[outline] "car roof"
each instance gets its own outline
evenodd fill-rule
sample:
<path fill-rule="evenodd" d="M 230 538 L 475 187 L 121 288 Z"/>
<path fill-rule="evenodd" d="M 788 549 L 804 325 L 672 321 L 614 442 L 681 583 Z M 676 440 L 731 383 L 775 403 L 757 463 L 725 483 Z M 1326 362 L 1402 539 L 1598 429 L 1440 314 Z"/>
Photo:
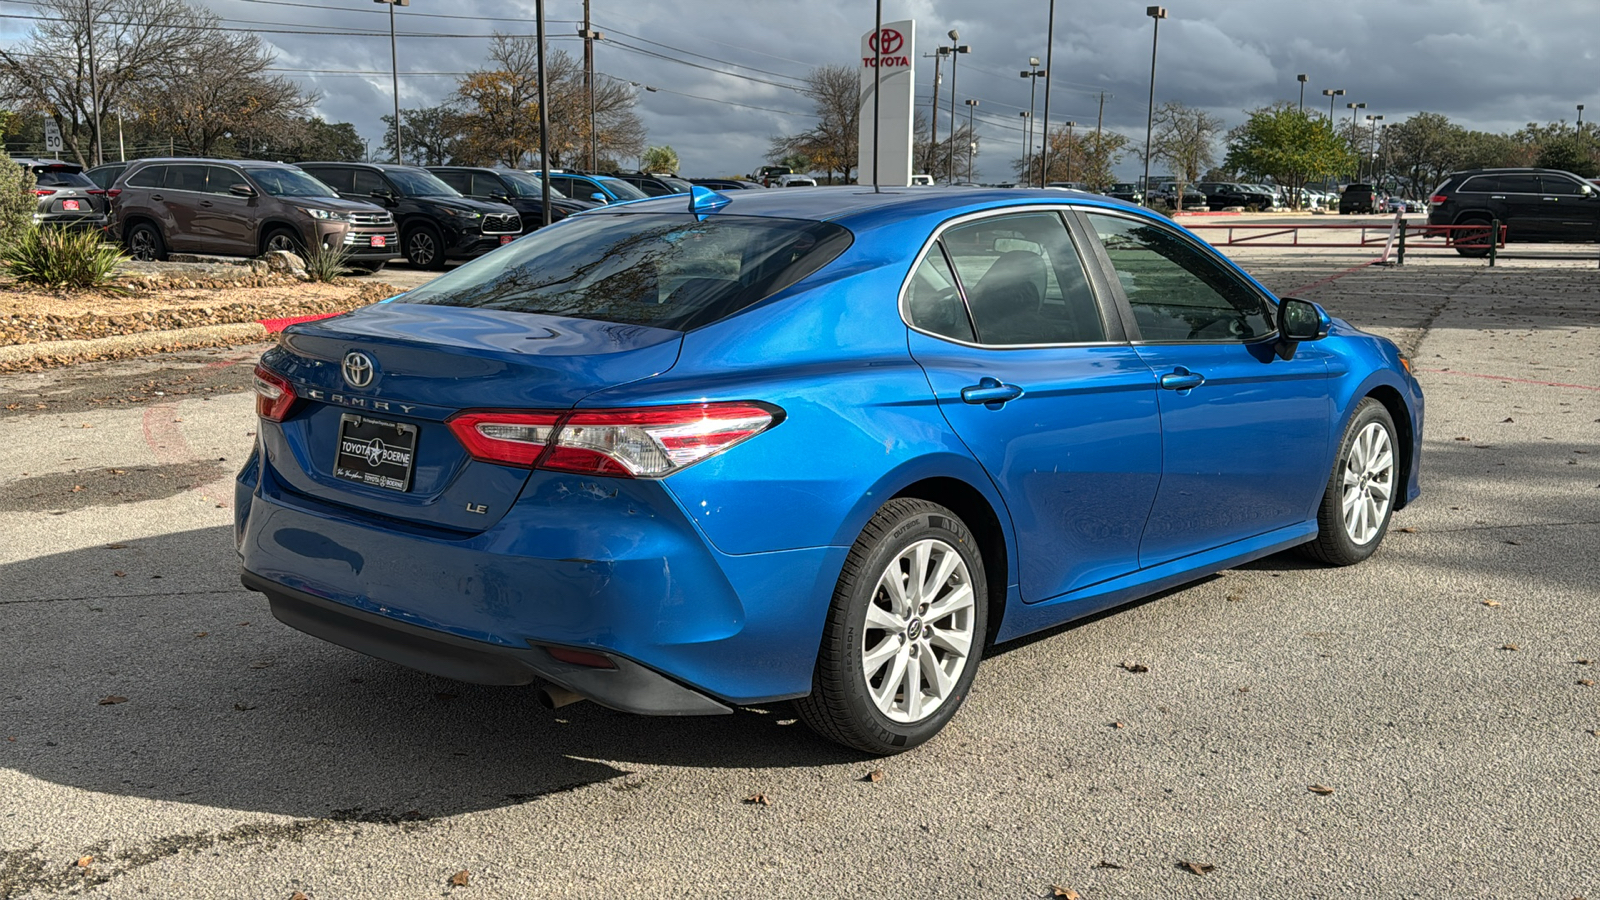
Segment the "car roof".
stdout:
<path fill-rule="evenodd" d="M 22 157 L 10 157 L 11 161 L 19 165 L 34 168 L 59 168 L 83 171 L 83 167 L 74 162 L 66 160 L 45 159 Z"/>
<path fill-rule="evenodd" d="M 295 169 L 298 165 L 266 160 L 190 157 L 147 157 L 110 165 L 125 165 L 129 168 L 154 164 L 172 165 L 177 164 L 204 164 L 227 165 L 239 167 Z"/>

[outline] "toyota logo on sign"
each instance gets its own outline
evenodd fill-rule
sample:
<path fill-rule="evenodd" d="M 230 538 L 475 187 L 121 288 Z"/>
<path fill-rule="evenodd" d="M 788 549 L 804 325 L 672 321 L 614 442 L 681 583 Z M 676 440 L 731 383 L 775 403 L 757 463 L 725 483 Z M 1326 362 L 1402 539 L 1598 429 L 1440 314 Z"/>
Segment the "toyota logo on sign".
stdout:
<path fill-rule="evenodd" d="M 897 52 L 904 46 L 904 39 L 901 33 L 893 29 L 885 28 L 880 32 L 869 38 L 869 45 L 872 50 L 883 55 L 889 55 Z"/>

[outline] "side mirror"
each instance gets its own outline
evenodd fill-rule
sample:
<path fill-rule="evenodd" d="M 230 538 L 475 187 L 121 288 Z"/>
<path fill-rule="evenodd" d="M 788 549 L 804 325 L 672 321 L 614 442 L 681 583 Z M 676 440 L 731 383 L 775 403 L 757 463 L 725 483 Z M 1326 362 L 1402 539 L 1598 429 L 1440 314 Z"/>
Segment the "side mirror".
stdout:
<path fill-rule="evenodd" d="M 248 184 L 241 183 L 231 184 L 229 190 L 232 195 L 243 197 L 256 197 L 256 190 Z"/>
<path fill-rule="evenodd" d="M 609 202 L 609 198 L 604 193 L 596 191 L 590 195 L 590 199 L 601 204 L 605 204 Z"/>
<path fill-rule="evenodd" d="M 392 191 L 381 189 L 370 191 L 369 196 L 380 201 L 384 206 L 396 206 L 398 201 Z"/>
<path fill-rule="evenodd" d="M 1331 325 L 1331 318 L 1318 304 L 1295 298 L 1282 298 L 1277 309 L 1277 325 L 1279 337 L 1275 350 L 1282 359 L 1293 359 L 1299 342 L 1320 340 L 1328 335 Z"/>
<path fill-rule="evenodd" d="M 498 192 L 490 195 L 489 199 L 496 202 L 510 204 L 510 198 L 508 194 L 502 192 Z"/>

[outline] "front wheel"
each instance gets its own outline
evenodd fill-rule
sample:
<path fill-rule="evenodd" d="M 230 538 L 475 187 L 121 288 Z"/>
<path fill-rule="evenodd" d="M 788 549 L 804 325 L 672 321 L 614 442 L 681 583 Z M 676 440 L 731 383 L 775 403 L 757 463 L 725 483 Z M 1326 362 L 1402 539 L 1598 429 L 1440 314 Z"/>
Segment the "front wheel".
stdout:
<path fill-rule="evenodd" d="M 428 225 L 420 225 L 409 231 L 404 238 L 404 252 L 409 264 L 423 269 L 440 270 L 444 268 L 445 261 L 443 240 L 439 231 Z"/>
<path fill-rule="evenodd" d="M 1342 566 L 1361 562 L 1373 554 L 1384 537 L 1393 511 L 1398 485 L 1398 448 L 1392 416 L 1380 402 L 1369 397 L 1361 401 L 1346 431 L 1318 513 L 1318 537 L 1302 547 L 1308 555 L 1327 564 Z"/>
<path fill-rule="evenodd" d="M 820 735 L 841 744 L 881 756 L 902 752 L 929 740 L 949 722 L 967 695 L 982 654 L 986 632 L 987 586 L 982 558 L 968 529 L 954 513 L 932 502 L 899 498 L 885 504 L 863 530 L 847 558 L 830 607 L 810 696 L 795 702 L 799 717 Z"/>

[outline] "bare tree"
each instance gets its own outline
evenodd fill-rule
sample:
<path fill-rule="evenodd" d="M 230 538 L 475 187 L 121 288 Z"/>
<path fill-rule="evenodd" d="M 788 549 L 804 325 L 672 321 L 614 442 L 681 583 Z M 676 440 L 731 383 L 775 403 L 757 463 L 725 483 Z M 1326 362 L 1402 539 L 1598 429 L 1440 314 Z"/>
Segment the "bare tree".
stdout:
<path fill-rule="evenodd" d="M 1223 123 L 1220 118 L 1205 111 L 1170 100 L 1156 108 L 1154 119 L 1155 132 L 1152 141 L 1153 158 L 1163 160 L 1169 164 L 1178 183 L 1177 195 L 1181 209 L 1182 186 L 1196 182 L 1215 162 L 1217 137 L 1223 132 Z"/>
<path fill-rule="evenodd" d="M 40 17 L 31 35 L 17 47 L 0 50 L 0 101 L 53 118 L 61 130 L 66 147 L 80 164 L 92 165 L 101 142 L 101 123 L 94 120 L 97 107 L 104 118 L 110 110 L 130 109 L 130 95 L 162 69 L 173 64 L 188 49 L 205 40 L 217 19 L 177 0 L 42 0 L 34 5 Z M 93 51 L 98 89 L 97 99 L 91 92 L 89 29 L 90 15 L 93 21 Z"/>
<path fill-rule="evenodd" d="M 829 65 L 812 69 L 806 77 L 802 93 L 812 101 L 818 122 L 813 128 L 797 134 L 777 137 L 770 141 L 768 159 L 775 162 L 787 156 L 802 155 L 808 158 L 813 169 L 827 172 L 831 183 L 834 172 L 839 172 L 847 183 L 859 159 L 860 76 L 855 68 L 842 65 Z"/>
<path fill-rule="evenodd" d="M 1050 149 L 1049 166 L 1046 181 L 1076 181 L 1101 189 L 1115 180 L 1111 169 L 1124 158 L 1128 139 L 1119 133 L 1089 130 L 1074 134 L 1066 125 L 1059 125 L 1051 132 L 1049 142 Z M 1013 168 L 1019 179 L 1026 183 L 1038 183 L 1041 154 L 1036 152 L 1013 161 Z"/>

